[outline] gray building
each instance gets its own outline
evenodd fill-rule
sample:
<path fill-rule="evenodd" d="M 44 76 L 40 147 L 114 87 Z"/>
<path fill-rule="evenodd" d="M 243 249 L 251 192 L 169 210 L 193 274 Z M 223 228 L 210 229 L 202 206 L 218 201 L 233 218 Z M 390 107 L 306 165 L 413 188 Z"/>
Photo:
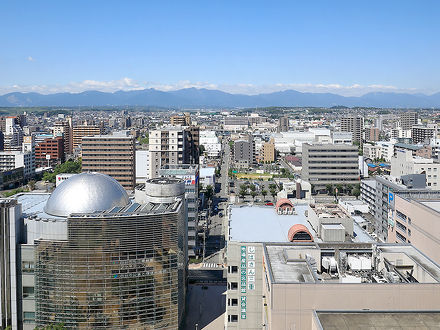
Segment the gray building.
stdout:
<path fill-rule="evenodd" d="M 353 142 L 357 142 L 361 144 L 362 146 L 363 140 L 363 135 L 364 121 L 363 117 L 354 115 L 349 115 L 341 118 L 341 131 L 346 132 L 351 132 L 352 136 Z"/>
<path fill-rule="evenodd" d="M 416 112 L 404 112 L 400 114 L 400 125 L 403 130 L 409 130 L 413 127 L 411 126 L 417 125 L 418 121 L 418 113 Z"/>
<path fill-rule="evenodd" d="M 186 253 L 185 204 L 181 198 L 176 198 L 172 201 L 138 203 L 130 200 L 123 187 L 115 180 L 105 175 L 96 173 L 83 173 L 74 176 L 60 184 L 52 194 L 32 193 L 19 194 L 15 199 L 2 200 L 1 227 L 2 252 L 4 257 L 1 262 L 2 272 L 1 312 L 2 326 L 11 325 L 13 329 L 32 329 L 62 323 L 67 328 L 90 328 L 97 329 L 120 328 L 152 328 L 177 329 L 183 317 L 185 301 L 187 257 Z"/>
<path fill-rule="evenodd" d="M 159 175 L 162 177 L 172 177 L 182 179 L 185 183 L 185 197 L 187 204 L 187 216 L 188 224 L 187 222 L 188 234 L 188 256 L 195 256 L 198 251 L 197 233 L 198 229 L 198 213 L 199 201 L 198 197 L 199 173 L 199 169 L 198 165 L 186 164 L 180 165 L 169 165 L 164 167 L 159 170 Z"/>
<path fill-rule="evenodd" d="M 248 167 L 254 164 L 256 160 L 255 149 L 255 144 L 252 136 L 250 134 L 247 138 L 236 140 L 234 143 L 234 160 L 236 164 L 240 167 Z"/>
<path fill-rule="evenodd" d="M 277 131 L 280 132 L 285 132 L 289 131 L 289 118 L 286 116 L 282 116 L 284 117 L 280 117 L 278 121 L 278 127 Z"/>
<path fill-rule="evenodd" d="M 340 184 L 355 184 L 360 183 L 359 178 L 358 149 L 356 146 L 345 144 L 316 144 L 304 143 L 302 146 L 302 165 L 301 178 L 314 186 L 315 191 L 325 189 L 327 184 L 335 185 Z"/>
<path fill-rule="evenodd" d="M 429 126 L 418 125 L 412 126 L 411 129 L 411 137 L 414 144 L 423 143 L 429 143 L 431 139 L 437 137 L 437 125 L 435 124 L 428 125 Z"/>

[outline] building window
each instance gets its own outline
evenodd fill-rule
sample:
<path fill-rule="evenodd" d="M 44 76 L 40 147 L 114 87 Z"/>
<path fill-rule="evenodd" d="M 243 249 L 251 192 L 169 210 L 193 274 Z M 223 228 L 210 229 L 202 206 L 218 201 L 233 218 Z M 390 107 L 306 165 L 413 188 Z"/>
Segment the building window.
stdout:
<path fill-rule="evenodd" d="M 237 290 L 238 288 L 238 282 L 231 282 L 230 285 L 230 289 L 233 290 Z"/>
<path fill-rule="evenodd" d="M 232 314 L 233 315 L 228 315 L 228 322 L 238 322 L 238 315 Z"/>
<path fill-rule="evenodd" d="M 22 272 L 25 273 L 33 273 L 35 268 L 34 263 L 33 261 L 23 261 L 22 264 Z"/>
<path fill-rule="evenodd" d="M 411 236 L 411 231 L 412 230 L 408 229 L 408 236 Z"/>
<path fill-rule="evenodd" d="M 23 322 L 26 323 L 31 323 L 35 322 L 35 312 L 24 312 L 23 315 Z"/>
<path fill-rule="evenodd" d="M 238 266 L 232 266 L 228 267 L 229 271 L 229 273 L 238 273 Z"/>
<path fill-rule="evenodd" d="M 232 299 L 228 299 L 228 306 L 238 306 L 238 299 L 236 298 L 230 298 Z"/>
<path fill-rule="evenodd" d="M 23 289 L 23 298 L 29 298 L 34 297 L 34 287 L 28 287 L 24 286 Z"/>

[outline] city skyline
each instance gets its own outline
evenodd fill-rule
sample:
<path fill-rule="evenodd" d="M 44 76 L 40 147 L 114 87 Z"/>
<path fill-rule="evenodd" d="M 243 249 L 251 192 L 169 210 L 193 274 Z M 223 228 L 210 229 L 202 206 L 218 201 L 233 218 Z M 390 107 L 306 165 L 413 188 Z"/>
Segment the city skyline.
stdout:
<path fill-rule="evenodd" d="M 346 96 L 357 96 L 376 91 L 431 94 L 440 91 L 440 69 L 436 62 L 439 45 L 436 41 L 440 26 L 434 17 L 440 5 L 432 1 L 417 3 L 391 1 L 386 3 L 374 2 L 363 4 L 316 2 L 312 4 L 279 3 L 275 6 L 251 2 L 212 4 L 174 4 L 168 7 L 158 4 L 133 3 L 129 6 L 117 3 L 83 2 L 72 4 L 49 2 L 42 4 L 3 3 L 0 7 L 4 15 L 0 24 L 3 33 L 0 37 L 4 50 L 0 56 L 0 95 L 16 91 L 33 91 L 45 94 L 57 92 L 80 92 L 88 90 L 110 91 L 154 88 L 167 91 L 190 87 L 216 89 L 232 93 L 255 94 L 291 89 L 303 92 L 329 92 Z"/>

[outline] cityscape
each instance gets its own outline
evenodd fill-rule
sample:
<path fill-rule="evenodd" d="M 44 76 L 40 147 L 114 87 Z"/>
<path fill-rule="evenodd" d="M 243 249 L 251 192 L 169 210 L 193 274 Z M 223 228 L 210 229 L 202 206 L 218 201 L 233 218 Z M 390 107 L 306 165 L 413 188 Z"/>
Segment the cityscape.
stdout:
<path fill-rule="evenodd" d="M 0 4 L 0 10 L 30 20 L 19 29 L 9 16 L 0 26 L 7 34 L 0 37 L 5 45 L 17 45 L 0 56 L 0 329 L 17 330 L 107 329 L 178 329 L 182 330 L 261 329 L 267 330 L 440 329 L 440 87 L 438 63 L 427 69 L 437 51 L 428 41 L 425 49 L 420 35 L 438 38 L 437 3 L 389 5 L 341 4 L 317 6 L 336 17 L 335 26 L 322 25 L 331 18 L 307 4 L 231 4 L 170 4 L 168 9 L 158 4 L 80 3 L 76 7 L 69 3 L 30 5 L 28 12 L 15 3 Z M 333 55 L 332 44 L 348 42 L 354 51 L 349 60 L 344 54 L 335 62 L 323 57 L 312 64 L 286 44 L 282 54 L 257 48 L 254 31 L 269 46 L 279 38 L 275 31 L 305 48 L 309 39 L 297 34 L 298 28 L 311 39 L 324 43 Z M 345 28 L 368 17 L 382 29 L 359 28 L 360 35 L 377 40 L 369 55 L 355 53 L 358 43 Z M 409 34 L 384 23 L 384 14 L 394 22 L 412 17 L 411 12 L 418 13 L 411 24 L 418 33 Z M 65 33 L 73 44 L 82 41 L 91 51 L 72 58 L 65 40 L 54 41 L 59 33 Z M 390 33 L 401 56 L 393 61 L 386 45 L 378 52 L 383 28 Z M 405 54 L 402 38 L 417 39 L 428 54 Z M 130 44 L 134 35 L 157 49 L 141 58 L 128 53 L 147 46 Z M 95 56 L 102 50 L 104 39 L 122 45 L 97 62 Z M 285 21 L 293 11 L 321 19 L 310 32 L 307 18 Z M 64 58 L 52 59 L 45 42 L 67 52 Z M 35 39 L 43 44 L 25 57 L 22 46 Z M 169 57 L 168 42 L 180 46 L 181 58 Z M 262 53 L 243 59 L 236 54 L 248 47 Z M 212 40 L 191 20 L 197 18 L 215 35 Z M 75 15 L 94 20 L 76 27 Z M 267 19 L 267 32 L 250 18 Z M 135 78 L 117 78 L 122 68 Z M 221 53 L 220 48 L 231 45 L 236 53 Z M 22 34 L 28 24 L 35 24 L 35 31 Z M 321 36 L 326 27 L 330 41 Z M 283 74 L 296 70 L 287 80 Z M 211 66 L 211 56 L 219 62 Z M 326 61 L 327 71 L 319 66 Z"/>

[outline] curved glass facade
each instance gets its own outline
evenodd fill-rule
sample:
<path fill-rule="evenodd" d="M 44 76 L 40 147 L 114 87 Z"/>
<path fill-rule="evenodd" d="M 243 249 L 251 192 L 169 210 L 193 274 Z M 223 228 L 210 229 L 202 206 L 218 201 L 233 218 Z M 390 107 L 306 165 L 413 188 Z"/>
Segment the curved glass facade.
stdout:
<path fill-rule="evenodd" d="M 185 304 L 186 254 L 186 231 L 184 215 L 184 205 L 180 201 L 169 211 L 114 215 L 110 214 L 88 215 L 76 215 L 68 218 L 68 241 L 39 240 L 35 242 L 36 246 L 35 288 L 36 296 L 36 320 L 37 326 L 62 323 L 68 328 L 130 328 L 153 329 L 178 329 Z"/>

